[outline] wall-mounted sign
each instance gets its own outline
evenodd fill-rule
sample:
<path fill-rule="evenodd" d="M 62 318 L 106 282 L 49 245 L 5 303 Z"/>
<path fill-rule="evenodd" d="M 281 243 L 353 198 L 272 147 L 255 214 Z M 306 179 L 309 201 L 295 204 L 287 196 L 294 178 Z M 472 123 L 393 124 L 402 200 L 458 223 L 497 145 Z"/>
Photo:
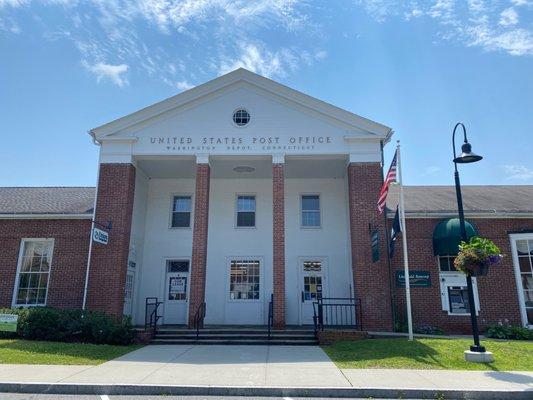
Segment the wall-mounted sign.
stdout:
<path fill-rule="evenodd" d="M 18 315 L 14 314 L 0 314 L 0 331 L 9 332 L 16 332 L 17 330 L 18 319 Z"/>
<path fill-rule="evenodd" d="M 94 227 L 92 233 L 92 235 L 93 241 L 106 245 L 108 244 L 109 238 L 109 233 L 103 230 Z"/>
<path fill-rule="evenodd" d="M 379 232 L 377 229 L 371 232 L 371 239 L 372 257 L 372 261 L 375 262 L 379 261 L 380 257 L 379 246 Z"/>
<path fill-rule="evenodd" d="M 409 271 L 409 279 L 410 287 L 431 287 L 430 273 L 429 271 Z M 396 271 L 396 286 L 401 287 L 405 287 L 405 276 L 404 271 Z"/>

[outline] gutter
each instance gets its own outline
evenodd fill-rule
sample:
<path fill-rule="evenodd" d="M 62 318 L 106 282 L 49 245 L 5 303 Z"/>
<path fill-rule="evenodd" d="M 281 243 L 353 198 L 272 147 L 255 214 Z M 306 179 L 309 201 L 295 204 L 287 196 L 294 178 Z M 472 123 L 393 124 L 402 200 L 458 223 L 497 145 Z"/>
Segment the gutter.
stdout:
<path fill-rule="evenodd" d="M 87 219 L 91 219 L 93 214 L 68 214 L 64 213 L 54 214 L 38 213 L 32 214 L 28 213 L 24 214 L 12 213 L 14 214 L 0 214 L 0 220 L 6 220 L 29 219 Z"/>
<path fill-rule="evenodd" d="M 479 212 L 471 211 L 465 211 L 465 217 L 471 218 L 500 219 L 533 219 L 533 212 L 491 212 L 483 211 Z M 406 211 L 405 216 L 411 219 L 438 218 L 450 218 L 457 217 L 457 211 L 443 212 L 412 211 L 414 212 Z M 394 218 L 394 211 L 387 211 L 387 218 L 392 219 Z"/>

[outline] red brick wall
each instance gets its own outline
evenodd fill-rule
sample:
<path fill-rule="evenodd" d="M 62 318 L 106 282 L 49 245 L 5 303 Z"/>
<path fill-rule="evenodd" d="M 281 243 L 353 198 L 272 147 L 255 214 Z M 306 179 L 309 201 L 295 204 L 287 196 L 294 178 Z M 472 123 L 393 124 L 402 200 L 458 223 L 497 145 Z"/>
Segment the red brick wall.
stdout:
<path fill-rule="evenodd" d="M 388 331 L 392 330 L 393 325 L 391 313 L 389 275 L 386 252 L 385 227 L 384 217 L 378 214 L 376 204 L 382 182 L 382 171 L 379 163 L 350 163 L 348 167 L 350 227 L 353 279 L 354 277 L 355 297 L 361 299 L 362 307 L 362 322 L 364 330 Z M 369 230 L 369 224 L 374 228 L 379 229 L 381 258 L 378 262 L 372 263 L 371 240 Z"/>
<path fill-rule="evenodd" d="M 109 235 L 109 243 L 105 245 L 98 243 L 93 243 L 90 270 L 87 303 L 87 308 L 91 310 L 99 310 L 118 317 L 123 316 L 124 290 L 129 250 L 135 183 L 135 167 L 130 164 L 101 164 L 100 167 L 95 220 L 106 225 L 109 220 L 113 225 Z"/>
<path fill-rule="evenodd" d="M 90 233 L 90 219 L 78 220 L 69 220 L 65 219 L 57 220 L 40 219 L 22 220 L 0 220 L 0 307 L 11 307 L 19 253 L 22 238 L 54 238 L 54 244 L 47 301 L 48 306 L 63 308 L 81 308 Z"/>
<path fill-rule="evenodd" d="M 473 219 L 468 219 L 478 230 L 480 235 L 494 241 L 500 248 L 504 256 L 501 266 L 492 268 L 487 276 L 477 278 L 478 291 L 480 306 L 478 321 L 481 331 L 489 324 L 496 322 L 500 319 L 507 319 L 514 324 L 521 324 L 516 284 L 510 242 L 507 232 L 533 228 L 533 219 Z M 433 231 L 436 225 L 442 219 L 408 219 L 406 223 L 407 229 L 409 264 L 410 270 L 423 270 L 430 271 L 431 287 L 425 288 L 415 287 L 411 289 L 413 324 L 427 324 L 439 327 L 447 333 L 470 333 L 470 316 L 452 316 L 442 309 L 440 290 L 438 264 L 433 254 L 432 239 Z M 397 315 L 405 321 L 405 288 L 394 287 Z M 401 246 L 401 239 L 399 236 L 393 261 L 393 270 L 403 270 L 403 256 Z"/>
<path fill-rule="evenodd" d="M 194 323 L 194 318 L 199 306 L 205 301 L 206 268 L 207 256 L 208 230 L 209 193 L 210 181 L 210 168 L 209 164 L 197 164 L 196 175 L 196 182 L 194 214 L 193 237 L 191 267 L 190 300 L 189 313 L 189 324 Z"/>
<path fill-rule="evenodd" d="M 285 236 L 284 187 L 284 164 L 274 163 L 273 166 L 273 281 L 274 311 L 273 320 L 274 326 L 280 328 L 285 325 Z"/>

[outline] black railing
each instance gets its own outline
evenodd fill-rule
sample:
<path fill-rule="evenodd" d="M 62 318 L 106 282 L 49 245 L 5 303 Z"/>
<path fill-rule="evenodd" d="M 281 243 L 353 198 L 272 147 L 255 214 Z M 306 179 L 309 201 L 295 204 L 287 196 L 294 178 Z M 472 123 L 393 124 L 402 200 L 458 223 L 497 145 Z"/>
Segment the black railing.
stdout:
<path fill-rule="evenodd" d="M 330 329 L 348 329 L 363 330 L 362 321 L 361 300 L 353 298 L 321 298 L 313 303 L 313 318 L 315 329 L 315 335 L 319 330 Z"/>
<path fill-rule="evenodd" d="M 204 302 L 199 305 L 199 306 L 195 314 L 193 324 L 196 330 L 196 339 L 198 342 L 200 330 L 204 325 L 204 320 L 206 312 L 206 303 Z"/>
<path fill-rule="evenodd" d="M 159 301 L 157 297 L 147 297 L 145 301 L 145 330 L 149 328 L 154 328 L 154 333 L 157 328 L 157 322 L 162 316 L 158 314 L 159 306 L 163 303 Z"/>
<path fill-rule="evenodd" d="M 274 305 L 273 294 L 271 294 L 271 296 L 268 309 L 268 340 L 272 339 L 271 338 L 271 332 L 273 324 L 273 317 Z"/>

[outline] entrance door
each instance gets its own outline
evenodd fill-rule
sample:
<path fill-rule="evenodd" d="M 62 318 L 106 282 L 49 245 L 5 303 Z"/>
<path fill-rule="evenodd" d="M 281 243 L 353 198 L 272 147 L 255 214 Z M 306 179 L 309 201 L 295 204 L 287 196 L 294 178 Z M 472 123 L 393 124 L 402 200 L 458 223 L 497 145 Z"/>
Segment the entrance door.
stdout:
<path fill-rule="evenodd" d="M 319 260 L 306 260 L 301 263 L 301 274 L 300 278 L 301 292 L 301 323 L 304 325 L 313 324 L 313 317 L 314 313 L 313 308 L 313 302 L 315 302 L 320 298 L 321 298 L 324 291 L 325 278 L 323 261 Z"/>
<path fill-rule="evenodd" d="M 167 260 L 166 264 L 165 295 L 165 301 L 163 319 L 165 324 L 186 324 L 188 316 L 189 277 L 189 261 L 179 260 Z"/>

